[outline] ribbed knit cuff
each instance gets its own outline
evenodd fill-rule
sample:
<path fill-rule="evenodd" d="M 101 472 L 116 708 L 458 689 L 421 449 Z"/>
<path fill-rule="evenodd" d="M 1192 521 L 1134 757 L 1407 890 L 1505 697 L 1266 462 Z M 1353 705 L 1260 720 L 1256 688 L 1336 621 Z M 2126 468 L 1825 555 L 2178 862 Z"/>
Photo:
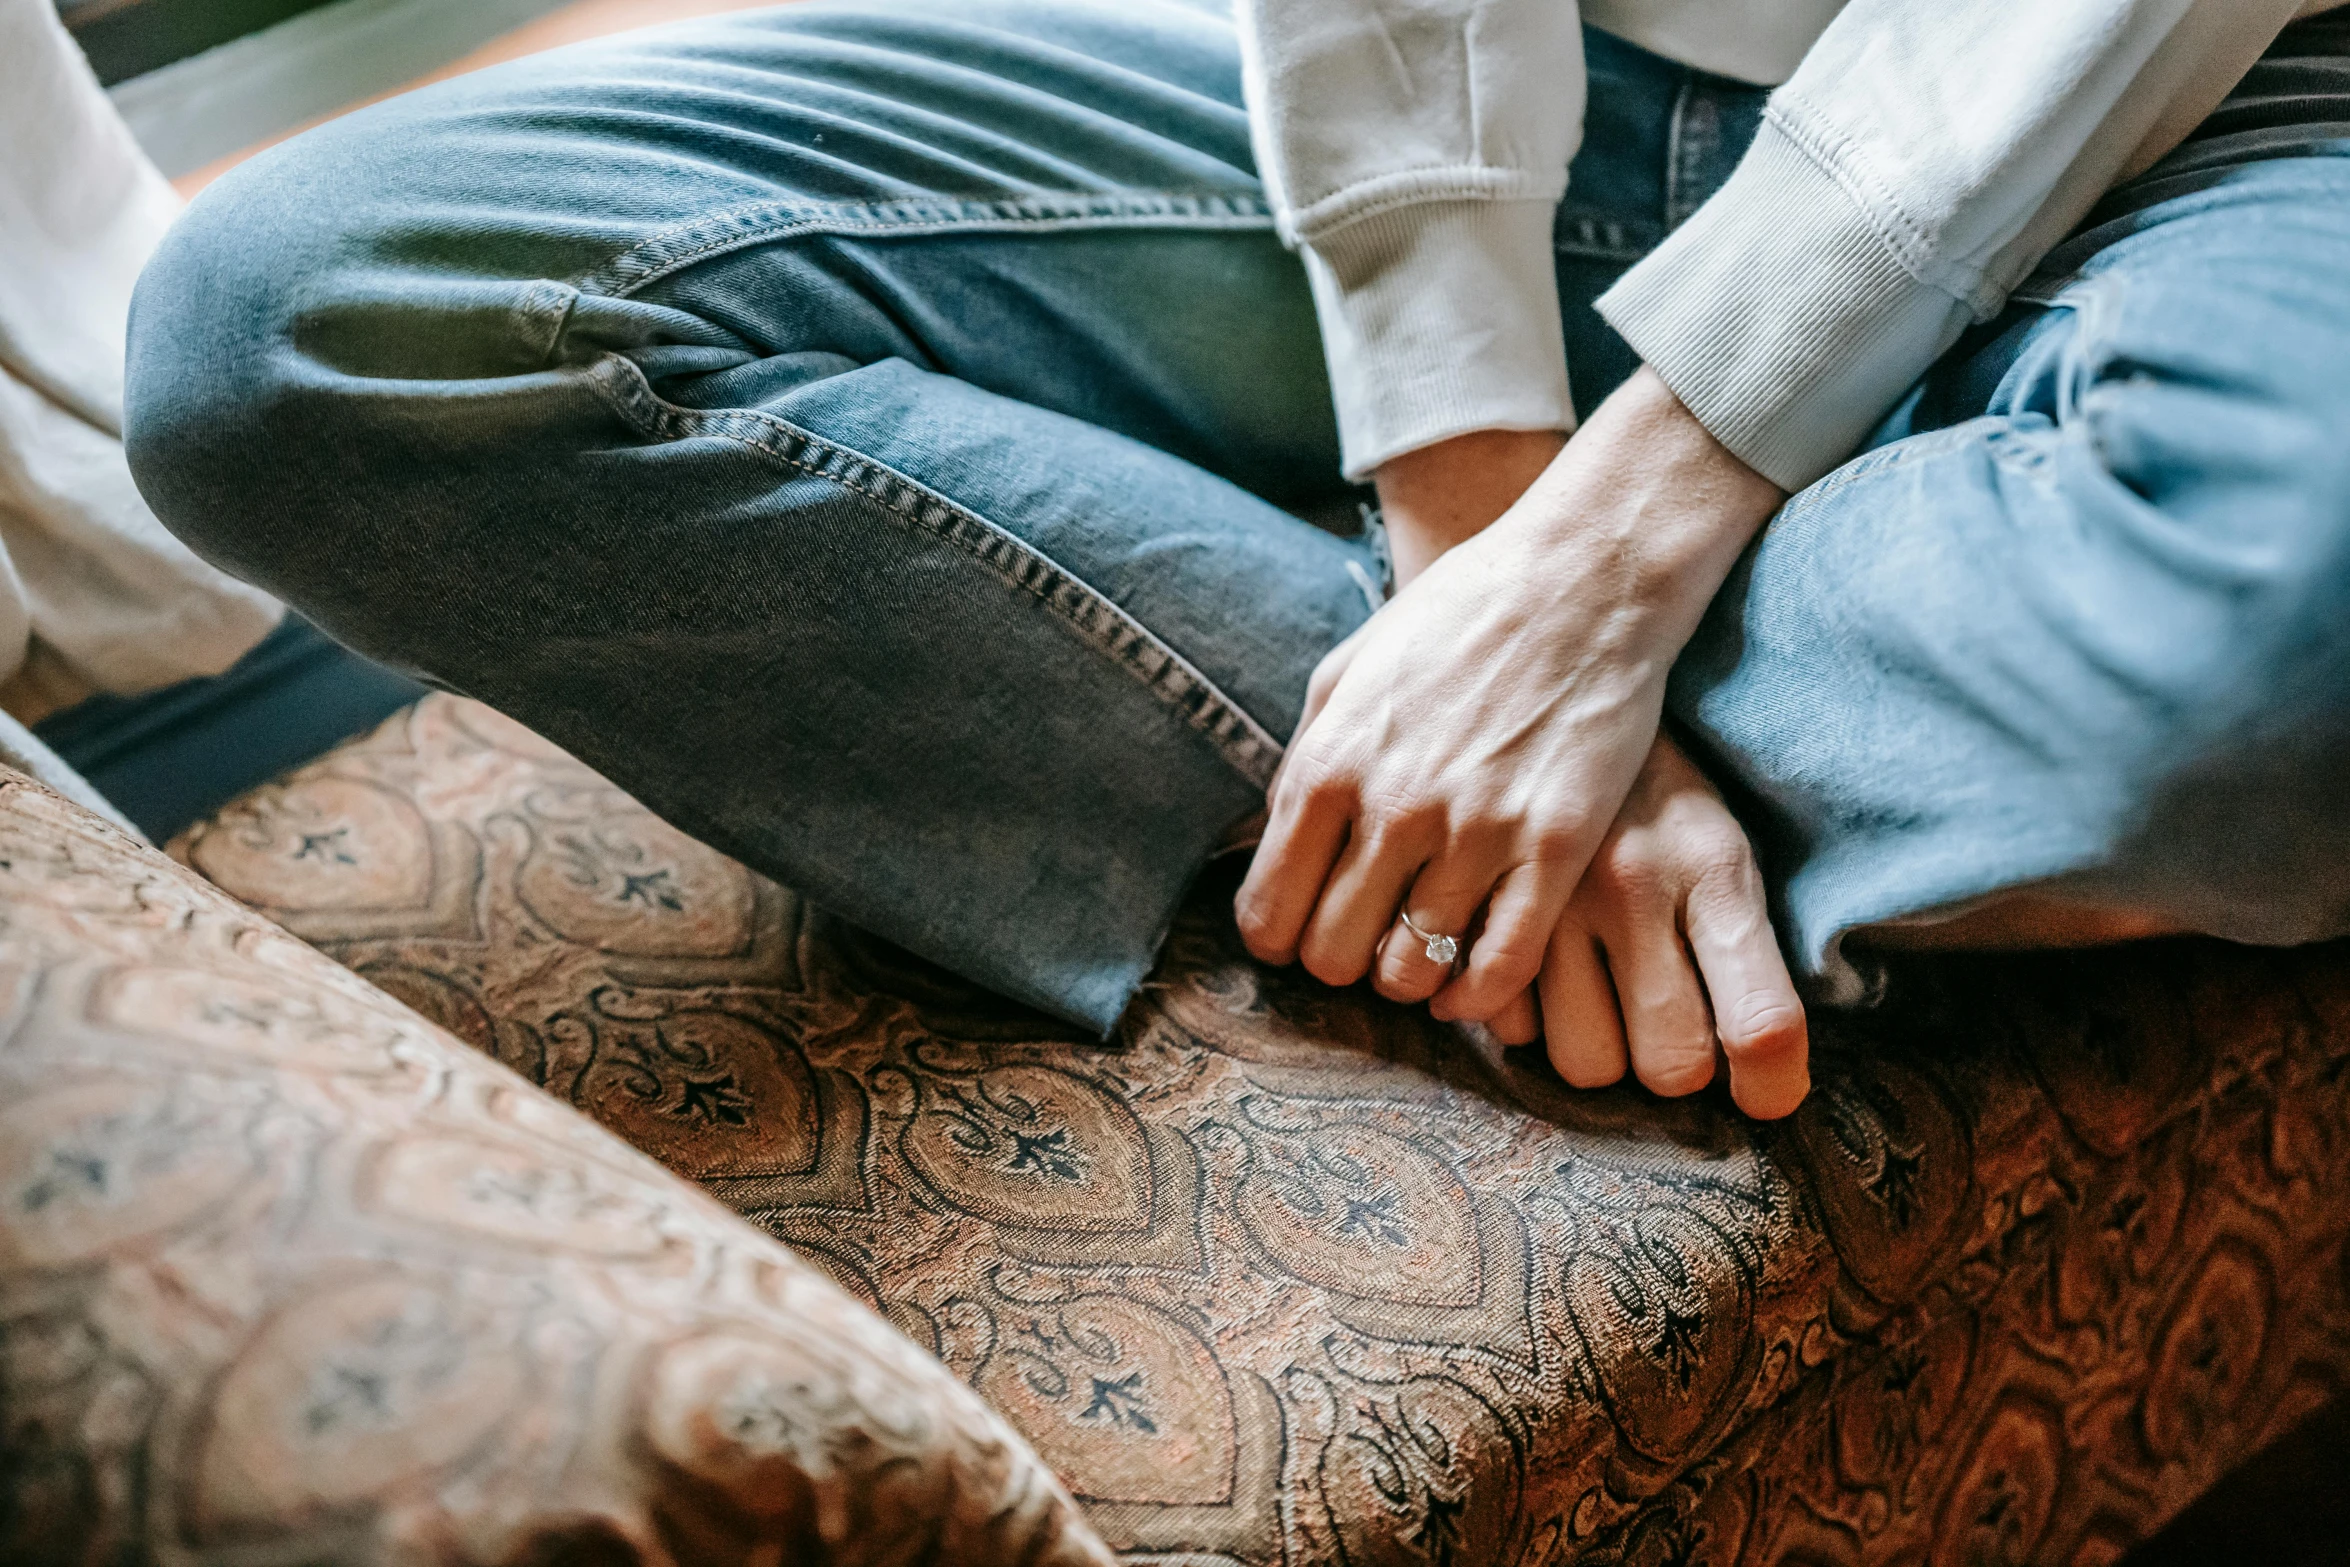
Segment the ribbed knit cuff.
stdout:
<path fill-rule="evenodd" d="M 1554 200 L 1488 200 L 1412 202 L 1306 238 L 1303 246 L 1329 363 L 1347 477 L 1361 481 L 1389 457 L 1480 429 L 1570 430 L 1574 427 L 1551 240 Z"/>
<path fill-rule="evenodd" d="M 1729 181 L 1684 224 L 1597 300 L 1597 309 L 1715 437 L 1753 468 L 1788 491 L 1800 490 L 1846 459 L 1898 398 L 1961 332 L 1971 317 L 1962 301 L 1917 279 L 1903 264 L 1884 228 L 1846 184 L 1768 120 Z"/>

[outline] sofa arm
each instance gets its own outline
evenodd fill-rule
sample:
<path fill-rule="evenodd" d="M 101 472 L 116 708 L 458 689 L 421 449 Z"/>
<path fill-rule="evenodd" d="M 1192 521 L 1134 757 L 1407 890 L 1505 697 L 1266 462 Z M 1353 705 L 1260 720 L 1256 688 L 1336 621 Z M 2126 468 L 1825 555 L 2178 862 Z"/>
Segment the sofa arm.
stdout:
<path fill-rule="evenodd" d="M 626 1145 L 157 855 L 19 775 L 0 771 L 0 1467 L 0 1559 L 11 1563 L 173 1561 L 821 1563 L 1104 1564 L 1109 1560 L 1054 1478 L 1017 1436 L 932 1358 L 777 1244 Z"/>

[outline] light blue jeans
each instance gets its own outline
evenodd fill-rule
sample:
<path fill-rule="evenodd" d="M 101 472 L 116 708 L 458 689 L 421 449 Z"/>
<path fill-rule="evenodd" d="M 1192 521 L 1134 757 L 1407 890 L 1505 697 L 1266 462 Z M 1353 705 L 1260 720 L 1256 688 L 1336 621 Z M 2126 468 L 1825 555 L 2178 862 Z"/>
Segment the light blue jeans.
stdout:
<path fill-rule="evenodd" d="M 1135 990 L 1190 879 L 1263 791 L 1319 656 L 1375 607 L 1377 554 L 1342 483 L 1313 310 L 1253 173 L 1230 23 L 1168 0 L 897 0 L 744 14 L 567 49 L 425 90 L 335 122 L 237 170 L 199 200 L 141 284 L 130 361 L 130 455 L 154 509 L 203 555 L 272 590 L 359 651 L 518 716 L 692 832 L 903 946 L 1045 1009 L 1106 1030 Z M 1672 683 L 1671 717 L 1727 786 L 1758 840 L 1799 966 L 1851 993 L 1837 938 L 1853 927 L 2051 881 L 2248 941 L 2295 942 L 2344 930 L 2350 892 L 2350 124 L 2337 35 L 2296 34 L 2293 90 L 2239 97 L 2198 142 L 2112 200 L 2015 307 L 1953 350 L 1866 453 L 1789 504 L 1722 594 Z M 1723 180 L 1752 133 L 1762 96 L 1592 33 L 1589 131 L 1556 227 L 1570 359 L 1585 408 L 1633 367 L 1588 302 Z"/>

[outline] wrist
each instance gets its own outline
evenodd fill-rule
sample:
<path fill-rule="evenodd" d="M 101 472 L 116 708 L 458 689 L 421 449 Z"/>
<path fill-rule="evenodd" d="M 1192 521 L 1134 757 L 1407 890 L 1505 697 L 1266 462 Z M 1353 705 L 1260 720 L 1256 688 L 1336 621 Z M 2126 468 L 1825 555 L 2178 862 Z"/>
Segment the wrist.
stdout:
<path fill-rule="evenodd" d="M 1543 474 L 1567 441 L 1562 432 L 1485 430 L 1461 435 L 1391 458 L 1374 476 L 1399 590 L 1447 550 L 1477 535 L 1507 512 Z"/>
<path fill-rule="evenodd" d="M 1669 608 L 1694 631 L 1695 621 L 1747 544 L 1785 501 L 1787 493 L 1746 465 L 1695 418 L 1654 371 L 1644 367 L 1606 400 L 1514 510 L 1507 525 L 1540 553 L 1578 557 L 1588 569 L 1616 576 L 1626 602 Z"/>

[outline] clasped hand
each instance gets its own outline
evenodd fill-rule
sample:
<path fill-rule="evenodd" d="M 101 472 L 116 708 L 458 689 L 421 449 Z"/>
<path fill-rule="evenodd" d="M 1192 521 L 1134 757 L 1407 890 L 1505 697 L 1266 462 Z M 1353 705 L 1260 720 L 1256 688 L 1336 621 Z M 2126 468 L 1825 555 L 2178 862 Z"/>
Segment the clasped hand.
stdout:
<path fill-rule="evenodd" d="M 1660 1094 L 1694 1092 L 1726 1057 L 1736 1102 L 1758 1118 L 1790 1113 L 1808 1090 L 1804 1014 L 1775 941 L 1747 837 L 1700 772 L 1659 731 L 1666 673 L 1744 544 L 1784 497 L 1708 436 L 1650 372 L 1618 391 L 1497 520 L 1437 516 L 1432 528 L 1472 534 L 1457 544 L 1422 533 L 1398 538 L 1399 576 L 1436 557 L 1315 672 L 1303 721 L 1273 785 L 1265 834 L 1235 905 L 1242 936 L 1256 956 L 1344 985 L 1370 974 L 1379 992 L 1527 1044 L 1539 1034 L 1568 1082 L 1593 1087 L 1632 1073 Z M 1438 964 L 1399 916 L 1426 932 L 1463 935 L 1466 965 Z"/>

